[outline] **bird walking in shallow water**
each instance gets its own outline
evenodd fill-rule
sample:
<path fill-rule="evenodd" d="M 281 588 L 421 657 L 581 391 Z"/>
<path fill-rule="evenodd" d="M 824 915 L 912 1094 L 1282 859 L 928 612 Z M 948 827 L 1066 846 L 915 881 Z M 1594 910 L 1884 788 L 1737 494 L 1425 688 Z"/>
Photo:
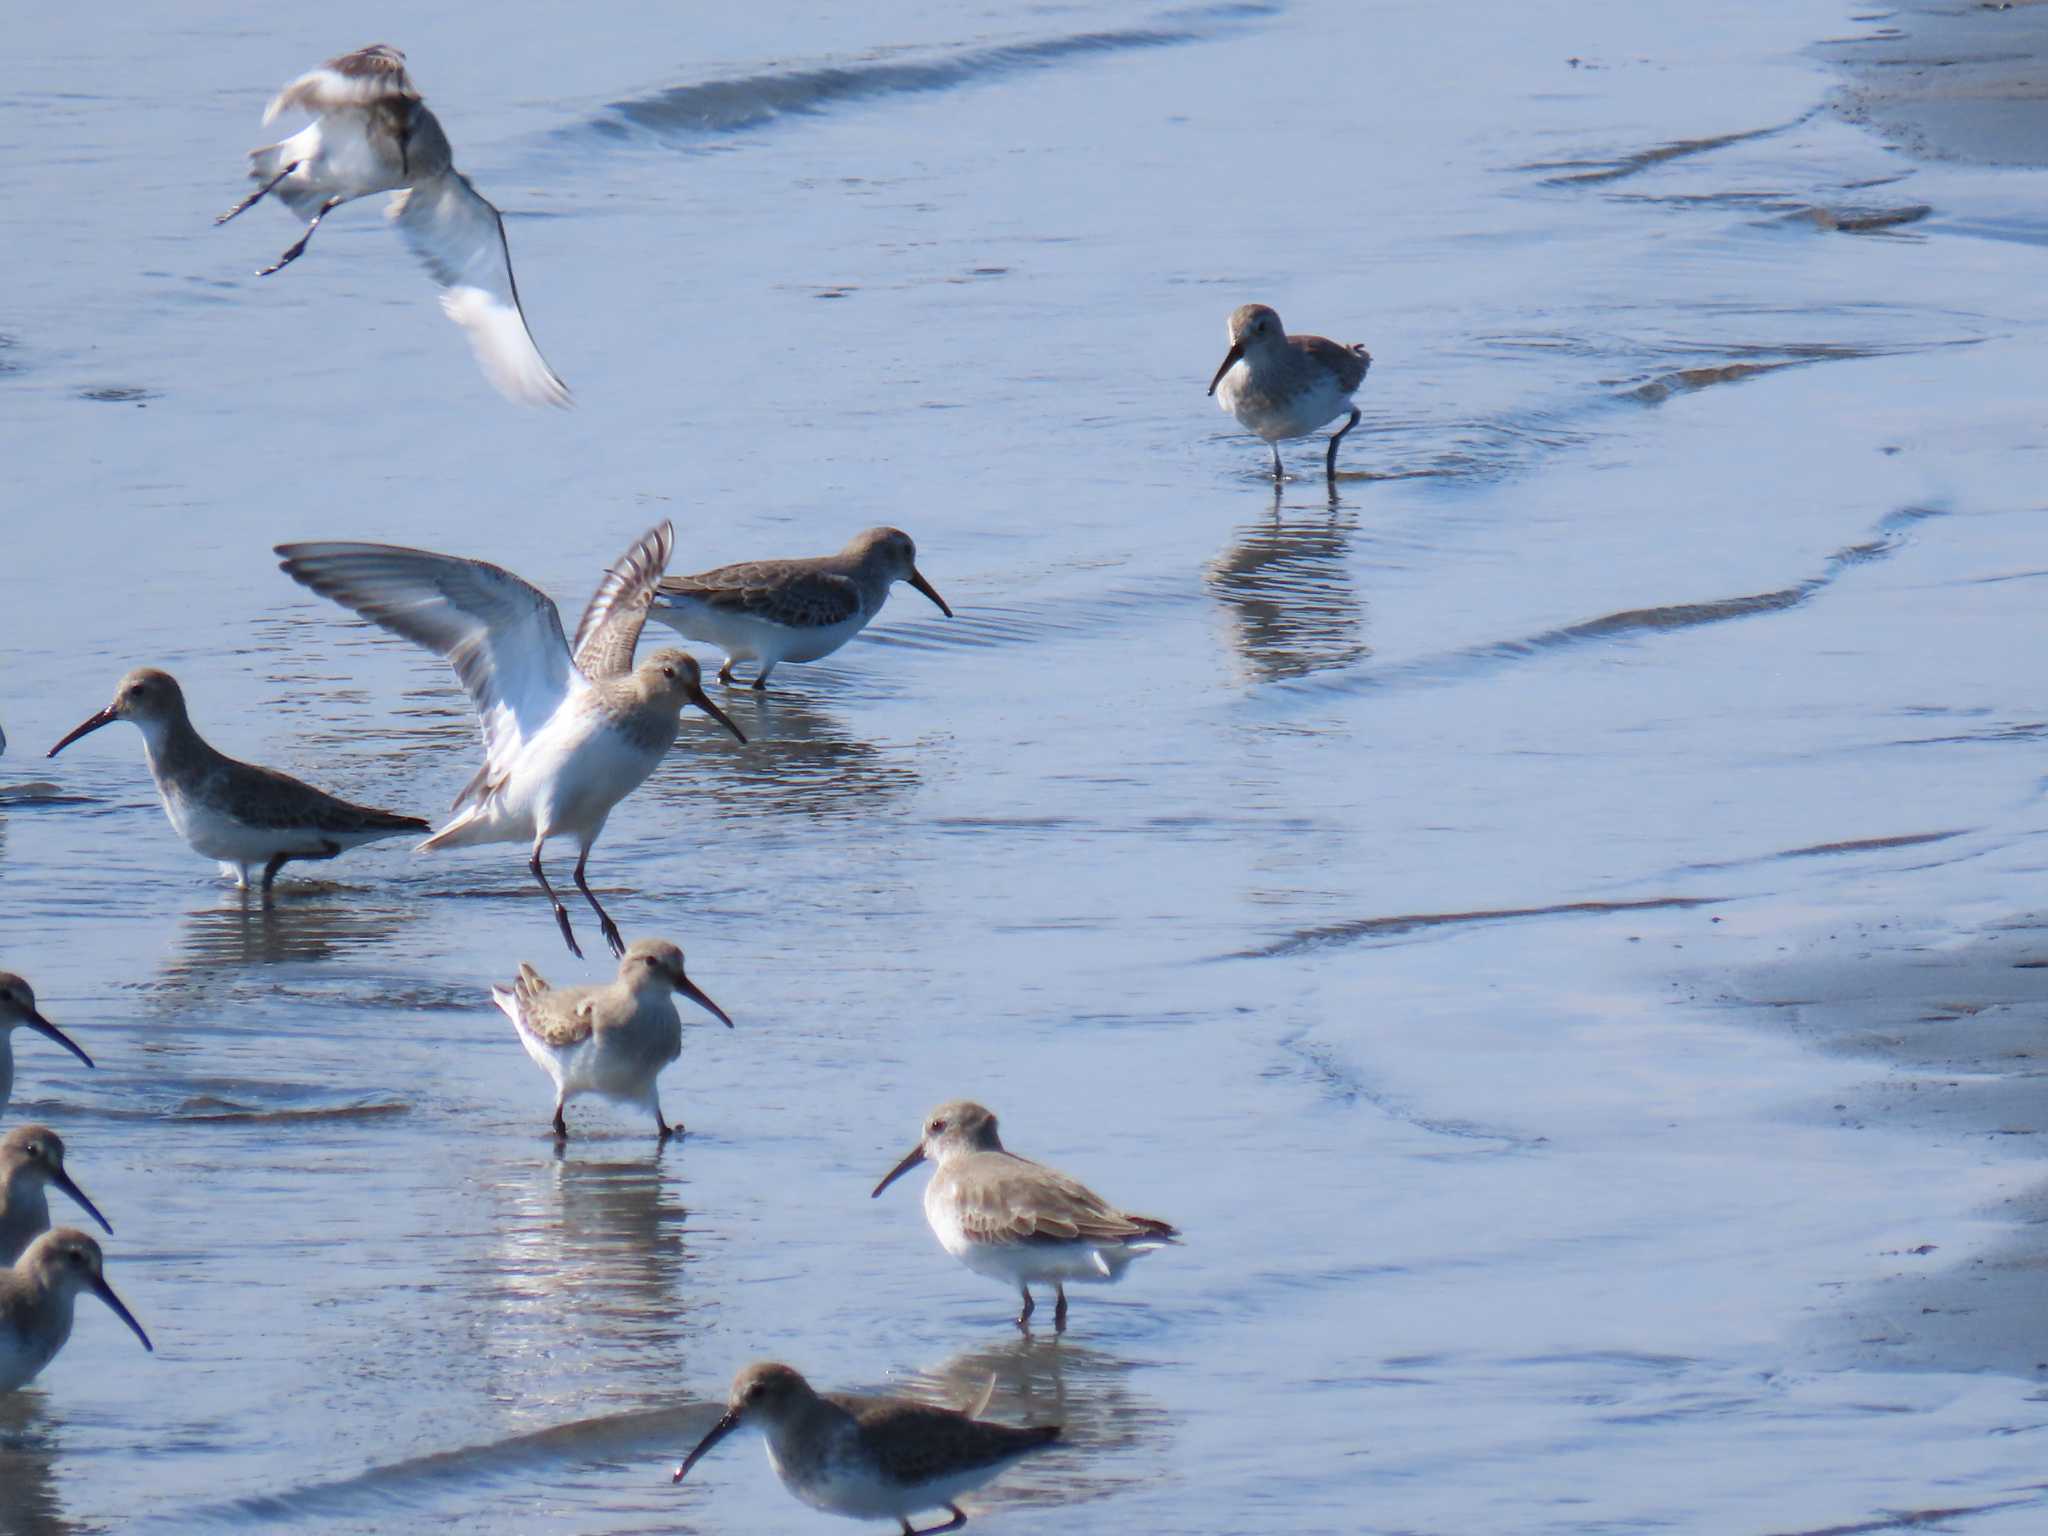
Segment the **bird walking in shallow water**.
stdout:
<path fill-rule="evenodd" d="M 0 971 L 0 1109 L 4 1109 L 11 1100 L 14 1072 L 12 1037 L 16 1027 L 25 1026 L 61 1045 L 91 1069 L 94 1065 L 92 1058 L 38 1010 L 33 990 L 25 979 L 14 973 Z"/>
<path fill-rule="evenodd" d="M 38 1237 L 9 1269 L 0 1270 L 0 1393 L 12 1391 L 34 1379 L 61 1350 L 72 1332 L 76 1296 L 83 1290 L 95 1294 L 134 1332 L 146 1350 L 154 1351 L 148 1336 L 104 1278 L 102 1252 L 94 1238 L 73 1228 L 57 1228 Z"/>
<path fill-rule="evenodd" d="M 299 239 L 259 275 L 272 275 L 300 257 L 325 216 L 346 201 L 385 191 L 396 192 L 386 213 L 443 289 L 442 308 L 467 334 L 478 364 L 491 384 L 515 403 L 568 405 L 569 391 L 539 353 L 524 319 L 501 215 L 453 165 L 449 141 L 407 74 L 403 52 L 380 43 L 333 59 L 290 83 L 265 109 L 266 125 L 287 110 L 305 110 L 317 121 L 283 141 L 250 152 L 250 174 L 258 188 L 215 220 L 224 224 L 273 193 L 310 222 Z"/>
<path fill-rule="evenodd" d="M 552 1125 L 557 1138 L 568 1137 L 563 1108 L 569 1098 L 589 1093 L 645 1107 L 653 1114 L 661 1141 L 684 1128 L 668 1126 L 660 1108 L 657 1080 L 661 1071 L 681 1055 L 681 1019 L 671 998 L 680 992 L 732 1028 L 731 1018 L 687 977 L 682 949 L 665 941 L 642 939 L 627 947 L 614 983 L 554 989 L 532 966 L 523 963 L 511 987 L 491 989 L 493 1000 L 512 1022 L 528 1054 L 555 1082 L 557 1093 Z"/>
<path fill-rule="evenodd" d="M 390 545 L 322 542 L 278 545 L 282 568 L 292 579 L 450 661 L 480 716 L 486 762 L 453 801 L 457 817 L 419 846 L 424 850 L 517 840 L 530 844 L 529 869 L 547 896 L 567 946 L 581 958 L 567 912 L 544 873 L 541 850 L 550 837 L 573 836 L 580 846 L 574 876 L 615 956 L 625 954 L 624 938 L 585 880 L 588 855 L 614 807 L 650 774 L 677 737 L 681 709 L 693 703 L 745 743 L 742 731 L 704 694 L 696 660 L 680 650 L 659 650 L 635 666 L 634 653 L 655 588 L 673 550 L 674 530 L 667 521 L 643 535 L 607 573 L 583 615 L 572 648 L 553 600 L 514 574 L 483 562 Z"/>
<path fill-rule="evenodd" d="M 231 759 L 210 746 L 192 726 L 181 686 L 169 674 L 154 668 L 136 668 L 120 680 L 112 703 L 80 724 L 48 751 L 51 758 L 82 737 L 122 719 L 141 729 L 151 773 L 171 826 L 195 852 L 217 861 L 246 890 L 252 868 L 262 867 L 261 887 L 269 892 L 280 870 L 291 861 L 324 861 L 364 844 L 429 828 L 423 819 L 349 803 L 275 770 Z"/>
<path fill-rule="evenodd" d="M 1287 335 L 1275 310 L 1261 304 L 1245 304 L 1228 317 L 1229 349 L 1207 390 L 1244 428 L 1267 441 L 1273 455 L 1274 480 L 1285 479 L 1278 442 L 1308 435 L 1348 412 L 1347 423 L 1331 438 L 1326 453 L 1326 476 L 1334 483 L 1338 443 L 1362 418 L 1351 399 L 1365 379 L 1373 359 L 1361 344 L 1344 345 L 1316 335 Z"/>
<path fill-rule="evenodd" d="M 926 1117 L 918 1145 L 874 1187 L 873 1198 L 922 1161 L 937 1164 L 923 1199 L 928 1222 L 944 1249 L 974 1272 L 1017 1287 L 1024 1302 L 1016 1323 L 1025 1328 L 1035 1308 L 1030 1285 L 1052 1283 L 1056 1290 L 1055 1329 L 1064 1330 L 1068 1309 L 1065 1282 L 1114 1283 L 1137 1257 L 1177 1240 L 1178 1230 L 1165 1221 L 1122 1212 L 1067 1175 L 1004 1150 L 993 1113 L 972 1101 L 958 1100 L 939 1106 Z"/>
<path fill-rule="evenodd" d="M 781 661 L 810 662 L 831 654 L 857 635 L 879 614 L 895 581 L 908 581 L 950 618 L 953 611 L 916 568 L 916 548 L 907 533 L 879 526 L 859 534 L 834 556 L 739 563 L 692 575 L 664 577 L 650 616 L 695 640 L 719 646 L 726 656 L 717 678 L 731 685 L 734 662 L 753 659 L 759 666 L 751 687 L 764 691 L 770 674 Z"/>
<path fill-rule="evenodd" d="M 989 1482 L 1013 1462 L 1058 1440 L 1061 1430 L 1055 1425 L 1016 1427 L 979 1420 L 972 1415 L 899 1397 L 817 1393 L 799 1373 L 783 1363 L 759 1362 L 740 1370 L 731 1386 L 727 1410 L 673 1474 L 676 1483 L 717 1443 L 737 1429 L 757 1426 L 764 1434 L 771 1467 L 789 1493 L 815 1509 L 856 1519 L 896 1519 L 904 1536 L 929 1536 L 961 1528 L 968 1518 L 954 1501 Z M 921 1530 L 910 1523 L 913 1513 L 944 1506 L 952 1518 Z"/>
<path fill-rule="evenodd" d="M 60 1136 L 46 1125 L 21 1125 L 0 1140 L 0 1265 L 12 1265 L 31 1242 L 51 1227 L 46 1189 L 53 1185 L 66 1194 L 111 1236 L 112 1226 L 73 1181 L 64 1166 L 65 1146 Z"/>

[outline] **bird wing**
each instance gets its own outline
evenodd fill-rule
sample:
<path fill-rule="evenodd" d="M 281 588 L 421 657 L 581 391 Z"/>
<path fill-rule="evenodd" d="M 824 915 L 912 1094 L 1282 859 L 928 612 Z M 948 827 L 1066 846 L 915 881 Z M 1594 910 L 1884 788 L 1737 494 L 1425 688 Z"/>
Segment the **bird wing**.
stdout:
<path fill-rule="evenodd" d="M 479 366 L 492 385 L 514 403 L 568 406 L 569 390 L 541 356 L 524 321 L 501 215 L 462 174 L 451 169 L 422 179 L 393 195 L 387 211 L 403 238 L 443 289 L 442 308 L 466 333 Z"/>
<path fill-rule="evenodd" d="M 1314 361 L 1328 369 L 1337 379 L 1344 393 L 1354 392 L 1364 380 L 1371 364 L 1370 354 L 1362 344 L 1341 344 L 1319 335 L 1290 336 L 1289 340 L 1298 343 Z"/>
<path fill-rule="evenodd" d="M 667 578 L 660 583 L 661 594 L 688 598 L 715 609 L 767 619 L 795 628 L 827 628 L 853 618 L 861 611 L 862 599 L 858 585 L 850 577 L 827 571 L 793 571 L 775 562 L 749 562 L 689 576 Z"/>
<path fill-rule="evenodd" d="M 1163 1222 L 1118 1211 L 1085 1186 L 1051 1168 L 1005 1152 L 976 1154 L 971 1178 L 961 1177 L 954 1185 L 962 1231 L 972 1240 L 993 1244 L 1091 1242 L 1111 1244 L 1172 1237 L 1175 1229 Z"/>
<path fill-rule="evenodd" d="M 826 1400 L 851 1414 L 864 1448 L 884 1478 L 900 1486 L 916 1486 L 948 1473 L 1000 1464 L 1059 1437 L 1059 1430 L 1052 1426 L 1020 1427 L 975 1420 L 957 1411 L 902 1398 L 831 1394 Z"/>
<path fill-rule="evenodd" d="M 457 802 L 484 788 L 571 694 L 587 686 L 574 669 L 555 604 L 543 593 L 509 571 L 487 563 L 403 547 L 365 543 L 319 542 L 276 546 L 282 568 L 292 579 L 387 629 L 429 649 L 448 660 L 479 711 L 487 766 Z"/>
<path fill-rule="evenodd" d="M 263 119 L 266 124 L 288 109 L 300 108 L 314 115 L 366 107 L 381 100 L 421 100 L 406 72 L 403 53 L 388 45 L 378 44 L 335 58 L 290 82 L 268 106 Z"/>
<path fill-rule="evenodd" d="M 589 999 L 578 1000 L 574 993 L 580 989 L 544 990 L 525 999 L 525 1024 L 531 1032 L 551 1047 L 562 1049 L 588 1040 L 592 1034 L 594 1009 Z"/>
<path fill-rule="evenodd" d="M 646 532 L 609 568 L 581 617 L 572 648 L 576 667 L 589 679 L 620 676 L 633 670 L 635 649 L 663 572 L 672 554 L 675 536 L 672 523 L 666 520 Z"/>

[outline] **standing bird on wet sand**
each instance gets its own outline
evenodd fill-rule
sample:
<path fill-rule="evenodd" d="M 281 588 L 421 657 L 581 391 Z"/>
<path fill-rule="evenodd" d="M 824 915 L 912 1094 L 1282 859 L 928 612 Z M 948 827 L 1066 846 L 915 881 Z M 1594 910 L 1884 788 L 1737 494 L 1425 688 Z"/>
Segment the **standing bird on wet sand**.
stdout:
<path fill-rule="evenodd" d="M 919 1144 L 874 1187 L 872 1199 L 919 1163 L 929 1160 L 938 1165 L 923 1197 L 928 1223 L 946 1251 L 976 1273 L 1017 1287 L 1024 1301 L 1016 1325 L 1026 1327 L 1035 1307 L 1029 1285 L 1051 1283 L 1056 1287 L 1055 1329 L 1064 1330 L 1068 1307 L 1065 1282 L 1113 1283 L 1137 1257 L 1178 1240 L 1178 1230 L 1165 1221 L 1118 1211 L 1089 1189 L 1058 1171 L 1004 1150 L 994 1114 L 979 1104 L 962 1100 L 942 1104 L 925 1118 Z"/>
<path fill-rule="evenodd" d="M 132 1329 L 146 1350 L 154 1351 L 148 1336 L 104 1278 L 102 1253 L 94 1238 L 73 1228 L 56 1228 L 37 1238 L 11 1267 L 0 1271 L 0 1393 L 10 1392 L 32 1381 L 63 1348 L 73 1328 L 75 1300 L 81 1291 L 92 1291 Z"/>
<path fill-rule="evenodd" d="M 542 849 L 549 837 L 572 836 L 580 846 L 574 876 L 615 956 L 625 954 L 624 940 L 586 881 L 586 860 L 612 809 L 651 773 L 678 735 L 681 709 L 693 703 L 745 743 L 742 731 L 703 693 L 698 663 L 684 651 L 664 649 L 634 666 L 634 653 L 658 579 L 672 553 L 674 530 L 667 521 L 642 536 L 607 573 L 580 620 L 572 649 L 555 604 L 543 593 L 511 572 L 484 562 L 381 544 L 302 543 L 277 546 L 282 568 L 293 580 L 449 660 L 479 713 L 486 761 L 452 803 L 459 815 L 420 845 L 421 850 L 509 841 L 530 843 L 529 869 L 547 895 L 568 948 L 581 959 L 568 914 L 543 872 Z"/>
<path fill-rule="evenodd" d="M 251 869 L 262 866 L 261 888 L 268 893 L 281 869 L 291 861 L 325 861 L 357 846 L 430 828 L 423 819 L 349 803 L 279 771 L 230 759 L 210 746 L 192 726 L 180 684 L 166 672 L 145 666 L 122 677 L 111 704 L 80 724 L 48 751 L 51 758 L 82 737 L 122 719 L 135 723 L 142 732 L 151 773 L 171 826 L 197 854 L 217 860 L 243 890 L 249 887 Z"/>
<path fill-rule="evenodd" d="M 491 997 L 513 1024 L 527 1053 L 555 1082 L 557 1093 L 552 1125 L 556 1138 L 567 1139 L 564 1105 L 571 1098 L 589 1093 L 645 1107 L 653 1114 L 662 1142 L 684 1129 L 667 1125 L 660 1107 L 657 1082 L 660 1072 L 681 1055 L 681 1019 L 671 997 L 680 992 L 732 1029 L 730 1017 L 686 976 L 682 949 L 666 941 L 641 939 L 627 947 L 614 983 L 556 989 L 525 962 L 509 988 L 493 987 Z"/>
<path fill-rule="evenodd" d="M 907 581 L 951 619 L 953 610 L 917 570 L 915 542 L 900 530 L 877 526 L 858 535 L 835 555 L 739 563 L 692 575 L 666 577 L 659 586 L 651 616 L 692 639 L 718 646 L 726 653 L 718 681 L 731 685 L 733 664 L 744 659 L 760 663 L 752 688 L 764 691 L 771 671 L 782 661 L 810 662 L 831 654 L 863 630 L 879 614 L 895 581 Z"/>
<path fill-rule="evenodd" d="M 1245 304 L 1236 309 L 1228 319 L 1229 349 L 1207 391 L 1249 431 L 1269 442 L 1276 482 L 1285 478 L 1277 442 L 1310 434 L 1348 412 L 1349 420 L 1328 442 L 1325 476 L 1334 482 L 1338 443 L 1362 418 L 1352 399 L 1370 369 L 1371 356 L 1361 344 L 1344 345 L 1316 335 L 1287 335 L 1275 310 L 1262 304 Z"/>
<path fill-rule="evenodd" d="M 89 1055 L 39 1012 L 34 993 L 27 981 L 16 973 L 0 971 L 0 1109 L 4 1109 L 11 1100 L 14 1072 L 12 1038 L 15 1028 L 25 1025 L 66 1048 L 89 1068 L 95 1066 Z"/>
<path fill-rule="evenodd" d="M 500 393 L 517 403 L 567 406 L 570 392 L 539 354 L 526 323 L 512 271 L 502 216 L 453 165 L 449 141 L 407 74 L 403 52 L 380 43 L 339 57 L 291 82 L 265 109 L 266 125 L 286 110 L 303 109 L 318 120 L 282 142 L 250 152 L 251 176 L 259 188 L 214 221 L 224 224 L 273 192 L 310 224 L 298 240 L 258 276 L 274 274 L 301 256 L 324 216 L 346 201 L 384 191 L 395 191 L 386 213 L 444 291 L 441 302 L 447 315 L 465 330 L 483 374 Z"/>
<path fill-rule="evenodd" d="M 968 1519 L 955 1500 L 989 1482 L 1013 1462 L 1058 1440 L 1059 1425 L 1016 1427 L 979 1420 L 970 1414 L 896 1397 L 817 1393 L 799 1373 L 783 1363 L 759 1362 L 742 1369 L 733 1380 L 726 1411 L 673 1474 L 676 1483 L 718 1442 L 741 1427 L 759 1427 L 765 1435 L 769 1462 L 785 1489 L 812 1508 L 854 1519 L 897 1519 L 905 1536 L 929 1536 L 961 1528 Z M 911 1525 L 911 1514 L 939 1507 L 949 1510 L 950 1521 L 920 1529 Z"/>
<path fill-rule="evenodd" d="M 65 1143 L 51 1128 L 38 1124 L 20 1126 L 0 1140 L 0 1264 L 12 1265 L 30 1243 L 50 1227 L 47 1187 L 53 1185 L 66 1194 L 111 1236 L 112 1227 L 64 1169 Z"/>

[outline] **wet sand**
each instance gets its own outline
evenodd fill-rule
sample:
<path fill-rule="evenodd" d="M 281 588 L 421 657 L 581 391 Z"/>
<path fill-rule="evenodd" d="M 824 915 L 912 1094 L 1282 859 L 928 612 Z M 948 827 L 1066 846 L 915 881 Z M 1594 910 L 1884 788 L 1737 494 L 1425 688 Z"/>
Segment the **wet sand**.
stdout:
<path fill-rule="evenodd" d="M 1820 51 L 1850 77 L 1835 105 L 1846 120 L 1868 127 L 1913 156 L 1997 166 L 2048 165 L 2048 5 L 2039 0 L 1989 4 L 1979 0 L 1919 0 L 1892 8 L 1872 8 L 1856 15 L 1857 30 L 1823 44 Z"/>

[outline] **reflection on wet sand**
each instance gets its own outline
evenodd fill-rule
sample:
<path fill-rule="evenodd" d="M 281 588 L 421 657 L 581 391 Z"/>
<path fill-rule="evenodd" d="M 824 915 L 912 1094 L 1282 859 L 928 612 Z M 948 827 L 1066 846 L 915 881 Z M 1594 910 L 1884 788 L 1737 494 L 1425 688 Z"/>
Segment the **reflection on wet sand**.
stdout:
<path fill-rule="evenodd" d="M 972 1409 L 988 1394 L 982 1416 L 1013 1424 L 1059 1423 L 1064 1429 L 1062 1444 L 1080 1453 L 1053 1454 L 1019 1464 L 979 1498 L 988 1504 L 1065 1504 L 1102 1495 L 1147 1480 L 1173 1439 L 1174 1422 L 1168 1410 L 1130 1388 L 1133 1362 L 1046 1332 L 958 1353 L 934 1369 L 909 1373 L 894 1391 L 955 1409 Z"/>
<path fill-rule="evenodd" d="M 64 1516 L 56 1487 L 54 1468 L 59 1448 L 42 1415 L 43 1394 L 33 1391 L 0 1396 L 0 1536 L 70 1536 L 81 1528 Z"/>
<path fill-rule="evenodd" d="M 388 940 L 402 925 L 401 913 L 360 904 L 361 892 L 328 887 L 280 891 L 267 903 L 254 893 L 229 894 L 227 906 L 188 912 L 180 929 L 175 950 L 160 970 L 159 998 L 173 1005 L 234 972 L 275 965 L 312 963 Z"/>
<path fill-rule="evenodd" d="M 649 1137 L 541 1150 L 545 1115 L 536 1113 L 535 1163 L 512 1170 L 497 1188 L 500 1288 L 521 1301 L 570 1305 L 593 1324 L 605 1320 L 608 1345 L 626 1336 L 667 1349 L 655 1357 L 672 1362 L 688 1309 L 682 1271 L 689 1260 L 686 1239 L 687 1210 L 680 1201 L 680 1178 Z"/>
<path fill-rule="evenodd" d="M 1365 609 L 1348 568 L 1348 542 L 1356 527 L 1355 518 L 1333 502 L 1328 511 L 1290 522 L 1283 511 L 1277 486 L 1270 515 L 1240 529 L 1234 542 L 1207 567 L 1206 576 L 1212 591 L 1231 611 L 1234 622 L 1230 642 L 1257 681 L 1273 681 L 1348 666 L 1371 654 L 1364 638 Z"/>
<path fill-rule="evenodd" d="M 724 812 L 747 816 L 792 815 L 810 819 L 872 814 L 875 807 L 914 790 L 920 778 L 908 755 L 850 735 L 838 713 L 820 708 L 790 689 L 757 694 L 732 690 L 726 706 L 750 738 L 748 749 L 714 754 L 699 750 L 703 737 L 686 731 L 670 761 L 647 788 L 664 801 L 699 805 L 707 799 Z"/>

